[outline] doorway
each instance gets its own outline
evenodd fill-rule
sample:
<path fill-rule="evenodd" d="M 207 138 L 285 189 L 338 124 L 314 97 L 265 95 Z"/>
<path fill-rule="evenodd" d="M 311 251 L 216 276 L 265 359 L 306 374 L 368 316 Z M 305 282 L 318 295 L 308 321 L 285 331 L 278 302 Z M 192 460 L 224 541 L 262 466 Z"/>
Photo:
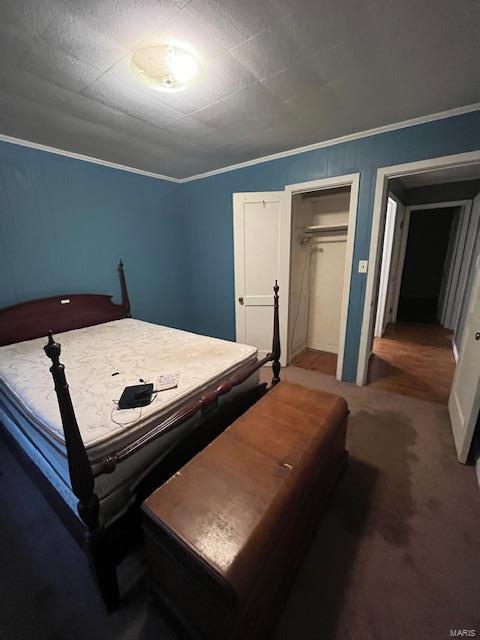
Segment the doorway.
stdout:
<path fill-rule="evenodd" d="M 348 308 L 349 304 L 354 242 L 358 201 L 359 173 L 286 186 L 287 208 L 290 213 L 291 221 L 289 320 L 288 333 L 288 363 L 304 368 L 321 372 L 342 379 Z"/>
<path fill-rule="evenodd" d="M 424 207 L 420 205 L 408 206 L 403 223 L 395 227 L 393 234 L 389 233 L 389 217 L 391 201 L 389 197 L 383 243 L 380 284 L 377 305 L 377 318 L 368 374 L 368 383 L 374 386 L 444 404 L 448 404 L 461 327 L 460 318 L 462 309 L 468 302 L 465 292 L 467 279 L 462 277 L 470 268 L 473 255 L 472 251 L 478 227 L 478 211 L 472 211 L 472 200 L 437 203 Z M 464 193 L 480 190 L 480 179 L 463 183 Z M 402 198 L 411 202 L 413 192 L 406 188 Z M 397 260 L 395 279 L 389 268 Z M 381 323 L 382 307 L 390 305 L 382 314 L 388 321 Z M 398 256 L 394 258 L 395 246 L 403 247 Z M 438 186 L 431 193 L 438 192 Z"/>
<path fill-rule="evenodd" d="M 391 241 L 388 232 L 388 216 L 385 232 L 381 271 L 381 285 L 384 278 L 384 263 L 389 261 L 389 250 L 397 273 L 385 283 L 386 292 L 380 287 L 374 343 L 369 368 L 368 383 L 373 386 L 447 405 L 454 371 L 453 341 L 455 333 L 446 325 L 442 305 L 452 276 L 451 267 L 453 249 L 457 240 L 458 221 L 463 211 L 462 207 L 442 207 L 435 208 L 410 210 L 397 227 Z M 381 324 L 383 297 L 387 308 L 384 313 L 385 321 Z M 395 256 L 396 247 L 401 248 Z"/>
<path fill-rule="evenodd" d="M 441 324 L 439 303 L 441 291 L 447 289 L 443 281 L 448 279 L 448 268 L 450 260 L 446 260 L 449 247 L 453 248 L 455 241 L 455 232 L 461 212 L 461 207 L 447 207 L 435 209 L 419 209 L 411 212 L 407 234 L 407 239 L 404 263 L 400 279 L 399 297 L 396 318 L 396 322 L 420 323 L 434 325 Z"/>
<path fill-rule="evenodd" d="M 276 280 L 280 288 L 280 330 L 282 350 L 281 363 L 284 367 L 292 361 L 291 342 L 292 333 L 298 337 L 297 329 L 292 324 L 300 326 L 304 320 L 300 318 L 301 313 L 314 313 L 315 303 L 322 313 L 326 308 L 312 295 L 312 306 L 309 295 L 304 295 L 307 288 L 306 273 L 310 274 L 310 266 L 319 264 L 323 252 L 318 250 L 316 258 L 302 263 L 305 273 L 300 279 L 300 297 L 308 299 L 308 304 L 300 303 L 299 318 L 295 321 L 298 297 L 292 302 L 290 283 L 292 278 L 291 262 L 311 252 L 304 250 L 307 243 L 316 248 L 323 241 L 318 239 L 322 235 L 330 235 L 330 240 L 341 231 L 344 270 L 335 293 L 337 299 L 337 317 L 340 308 L 339 320 L 334 324 L 328 344 L 336 351 L 333 356 L 329 353 L 331 369 L 340 381 L 342 377 L 348 307 L 359 188 L 359 173 L 288 185 L 283 192 L 249 192 L 233 194 L 233 220 L 236 341 L 256 346 L 260 356 L 264 356 L 270 351 L 272 343 L 273 285 Z M 333 222 L 338 212 L 321 211 L 307 203 L 332 190 L 348 191 L 349 196 L 347 208 L 342 212 L 342 222 Z M 302 221 L 301 215 L 297 217 L 297 229 L 292 229 L 293 209 L 300 202 L 306 203 L 304 209 L 313 211 Z M 292 245 L 292 231 L 299 234 L 298 244 Z M 325 277 L 326 272 L 318 267 L 321 276 Z M 333 246 L 328 245 L 328 254 Z M 291 255 L 294 246 L 295 256 Z"/>
<path fill-rule="evenodd" d="M 347 186 L 329 189 L 309 191 L 292 196 L 292 214 L 290 296 L 291 319 L 289 333 L 289 349 L 292 365 L 335 376 L 337 371 L 345 271 L 345 267 L 351 188 Z"/>
<path fill-rule="evenodd" d="M 473 331 L 479 300 L 473 300 L 474 294 L 478 297 L 478 281 L 480 277 L 480 154 L 465 154 L 456 161 L 455 157 L 422 162 L 379 170 L 374 211 L 374 226 L 370 255 L 371 271 L 368 276 L 363 331 L 367 328 L 366 319 L 371 327 L 367 334 L 363 333 L 359 359 L 358 382 L 449 406 L 459 460 L 465 461 L 478 415 L 480 388 L 480 362 L 471 360 L 472 349 L 476 349 L 478 330 Z M 393 239 L 389 237 L 388 207 L 391 203 L 393 197 L 405 210 L 399 227 L 394 226 Z M 388 269 L 388 255 L 397 269 Z M 388 319 L 385 323 L 378 322 L 383 311 Z M 469 393 L 464 395 L 465 380 L 468 380 Z M 387 308 L 380 310 L 386 299 L 391 301 Z M 381 290 L 380 283 L 383 279 L 387 292 Z M 400 247 L 397 257 L 393 257 L 395 247 Z M 393 278 L 398 283 L 390 289 Z"/>

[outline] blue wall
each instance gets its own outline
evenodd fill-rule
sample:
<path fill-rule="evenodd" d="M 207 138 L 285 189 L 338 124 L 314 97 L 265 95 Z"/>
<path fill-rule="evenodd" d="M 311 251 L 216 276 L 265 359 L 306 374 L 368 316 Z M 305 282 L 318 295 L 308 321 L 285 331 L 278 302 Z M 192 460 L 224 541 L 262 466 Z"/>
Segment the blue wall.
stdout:
<path fill-rule="evenodd" d="M 175 184 L 6 143 L 0 143 L 0 308 L 35 297 L 74 292 L 119 292 L 115 266 L 120 256 L 125 262 L 133 309 L 136 317 L 229 339 L 235 339 L 232 205 L 232 193 L 246 191 L 281 190 L 288 184 L 355 172 L 361 173 L 354 262 L 368 258 L 376 171 L 378 167 L 480 149 L 480 111 L 344 143 L 182 184 Z M 366 278 L 354 269 L 352 276 L 344 375 L 347 380 L 355 379 Z"/>
<path fill-rule="evenodd" d="M 6 143 L 0 143 L 0 308 L 33 298 L 72 292 L 112 293 L 119 301 L 119 287 L 116 268 L 119 258 L 124 260 L 133 311 L 136 317 L 183 328 L 188 317 L 187 298 L 185 294 L 186 266 L 181 250 L 183 227 L 177 204 L 178 185 L 65 157 Z"/>
<path fill-rule="evenodd" d="M 181 190 L 182 211 L 185 217 L 188 232 L 190 293 L 192 310 L 190 328 L 196 331 L 229 339 L 235 339 L 232 204 L 232 193 L 246 191 L 283 190 L 284 185 L 356 172 L 361 172 L 354 263 L 368 258 L 376 172 L 379 167 L 480 149 L 480 111 L 464 115 L 385 133 L 268 162 L 183 184 Z M 344 379 L 351 381 L 355 380 L 365 290 L 366 276 L 359 274 L 353 268 L 344 369 Z"/>

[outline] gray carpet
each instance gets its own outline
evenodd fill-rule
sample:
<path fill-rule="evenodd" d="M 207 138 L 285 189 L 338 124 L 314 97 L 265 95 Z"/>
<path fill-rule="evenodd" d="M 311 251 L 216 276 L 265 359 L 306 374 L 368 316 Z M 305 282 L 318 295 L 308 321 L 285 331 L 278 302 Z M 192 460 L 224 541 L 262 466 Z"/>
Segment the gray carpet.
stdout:
<path fill-rule="evenodd" d="M 349 402 L 351 410 L 349 439 L 350 465 L 339 484 L 312 543 L 275 632 L 277 640 L 320 640 L 343 639 L 355 640 L 449 638 L 451 629 L 475 629 L 480 636 L 480 493 L 473 468 L 457 464 L 447 412 L 445 407 L 372 389 L 340 383 L 321 374 L 291 367 L 282 375 L 294 382 L 343 394 Z M 141 555 L 132 556 L 121 568 L 123 607 L 112 615 L 106 614 L 94 589 L 83 556 L 42 497 L 5 446 L 0 442 L 0 502 L 2 513 L 0 528 L 0 640 L 115 639 L 168 639 L 176 637 L 148 592 Z"/>

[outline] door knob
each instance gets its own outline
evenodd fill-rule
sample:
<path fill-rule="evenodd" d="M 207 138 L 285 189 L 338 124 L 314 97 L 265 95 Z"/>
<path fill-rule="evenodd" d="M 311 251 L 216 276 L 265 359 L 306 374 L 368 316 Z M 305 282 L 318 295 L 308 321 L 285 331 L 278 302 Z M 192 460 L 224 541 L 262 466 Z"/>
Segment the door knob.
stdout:
<path fill-rule="evenodd" d="M 477 331 L 475 334 L 475 340 L 478 340 L 476 341 L 480 340 L 480 331 Z"/>
<path fill-rule="evenodd" d="M 244 299 L 243 297 L 239 297 L 238 300 L 238 301 L 242 306 L 244 303 Z"/>

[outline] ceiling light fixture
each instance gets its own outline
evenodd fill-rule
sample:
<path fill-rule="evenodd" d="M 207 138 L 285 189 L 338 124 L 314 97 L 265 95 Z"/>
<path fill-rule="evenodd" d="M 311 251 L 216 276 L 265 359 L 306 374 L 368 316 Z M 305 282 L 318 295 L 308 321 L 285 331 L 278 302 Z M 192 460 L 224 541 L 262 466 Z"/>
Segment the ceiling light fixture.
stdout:
<path fill-rule="evenodd" d="M 131 67 L 134 73 L 150 86 L 161 91 L 174 92 L 185 90 L 197 81 L 202 71 L 201 61 L 193 51 L 183 47 L 172 44 L 156 44 L 141 48 L 135 51 L 131 58 Z"/>

